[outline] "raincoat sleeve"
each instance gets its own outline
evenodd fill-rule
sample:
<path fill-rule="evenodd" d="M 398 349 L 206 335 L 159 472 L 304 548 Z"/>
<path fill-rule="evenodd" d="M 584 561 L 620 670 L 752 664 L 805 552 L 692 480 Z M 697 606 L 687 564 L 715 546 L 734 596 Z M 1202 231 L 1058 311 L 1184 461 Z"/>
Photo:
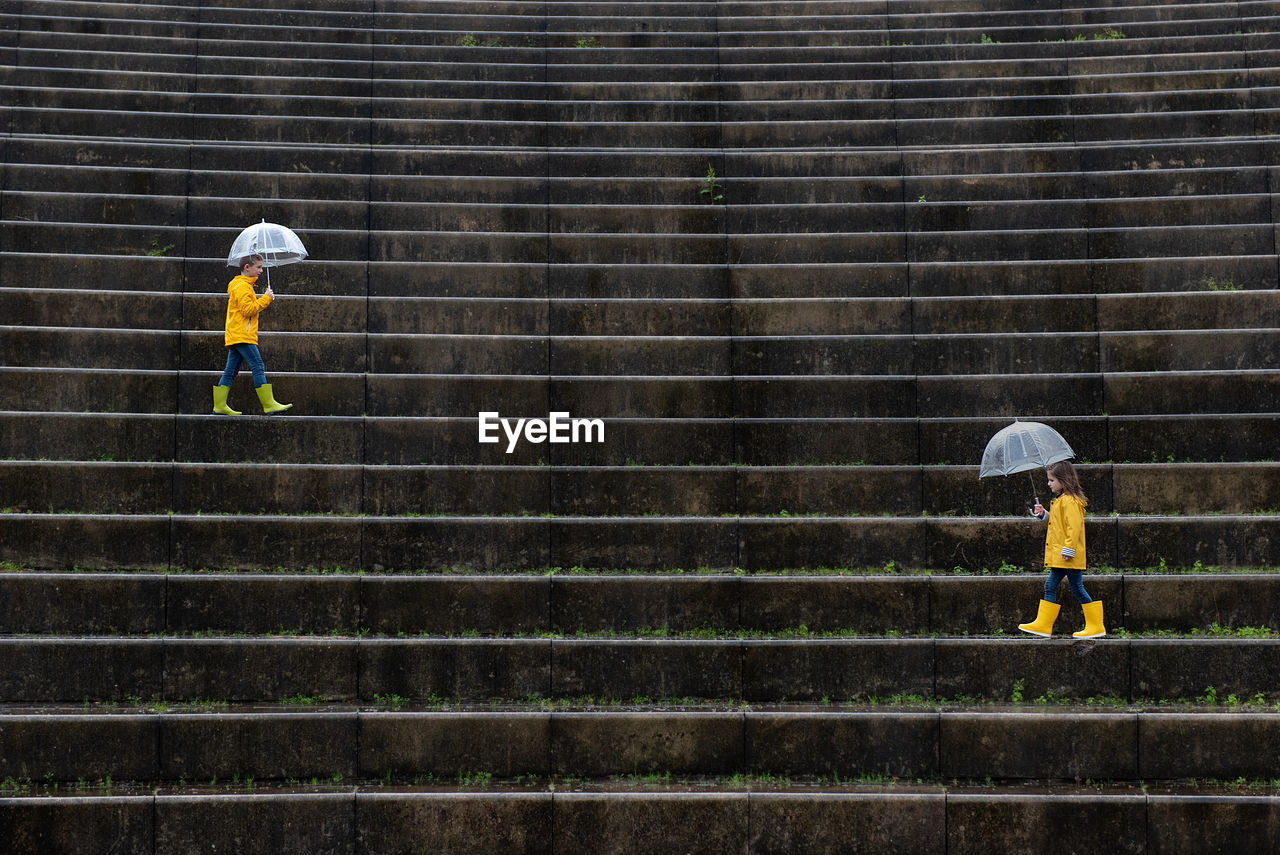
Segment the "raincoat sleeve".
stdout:
<path fill-rule="evenodd" d="M 239 283 L 230 297 L 234 303 L 239 314 L 246 318 L 251 318 L 257 315 L 271 303 L 271 297 L 265 294 L 260 297 L 256 296 L 253 288 L 245 283 Z"/>

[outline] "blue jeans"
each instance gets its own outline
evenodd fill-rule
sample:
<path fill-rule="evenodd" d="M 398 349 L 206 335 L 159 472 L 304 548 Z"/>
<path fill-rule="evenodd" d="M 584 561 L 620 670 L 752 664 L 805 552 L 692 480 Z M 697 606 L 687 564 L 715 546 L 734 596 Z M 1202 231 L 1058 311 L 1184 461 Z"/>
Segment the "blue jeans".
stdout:
<path fill-rule="evenodd" d="M 266 384 L 266 376 L 264 363 L 258 347 L 254 344 L 234 344 L 226 348 L 228 353 L 226 368 L 222 377 L 217 385 L 230 387 L 235 377 L 244 363 L 248 364 L 252 374 L 254 387 L 258 388 Z"/>
<path fill-rule="evenodd" d="M 1044 595 L 1045 600 L 1052 603 L 1058 603 L 1057 591 L 1064 577 L 1067 578 L 1072 595 L 1082 604 L 1092 602 L 1092 597 L 1085 591 L 1082 580 L 1082 571 L 1051 567 L 1045 584 Z"/>

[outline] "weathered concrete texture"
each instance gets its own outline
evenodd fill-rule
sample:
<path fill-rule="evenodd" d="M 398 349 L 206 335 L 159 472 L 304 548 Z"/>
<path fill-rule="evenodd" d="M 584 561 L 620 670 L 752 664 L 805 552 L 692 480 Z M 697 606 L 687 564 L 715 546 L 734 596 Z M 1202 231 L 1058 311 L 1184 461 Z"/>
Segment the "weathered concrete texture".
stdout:
<path fill-rule="evenodd" d="M 1062 778 L 1124 780 L 1137 779 L 1139 751 L 1137 735 L 1140 717 L 1130 714 L 1091 714 L 1085 717 L 1069 714 L 1013 712 L 1009 713 L 944 714 L 941 718 L 939 771 L 943 778 L 980 779 L 987 776 L 1013 779 Z M 1155 716 L 1143 716 L 1141 720 L 1160 720 Z"/>
<path fill-rule="evenodd" d="M 753 713 L 746 717 L 746 751 L 750 771 L 761 774 L 786 775 L 814 775 L 829 777 L 879 776 L 908 778 L 937 775 L 939 768 L 939 716 L 934 713 L 873 712 L 857 714 L 798 713 Z"/>
<path fill-rule="evenodd" d="M 538 712 L 514 712 L 510 713 L 431 713 L 427 714 L 393 713 L 359 716 L 359 773 L 363 778 L 406 777 L 433 775 L 447 780 L 479 772 L 509 778 L 528 775 L 546 775 L 552 766 L 552 714 Z"/>
<path fill-rule="evenodd" d="M 805 640 L 766 642 L 748 641 L 742 643 L 742 696 L 748 700 L 771 701 L 829 698 L 865 698 L 897 694 L 930 696 L 934 690 L 934 648 L 932 640 L 916 639 L 855 641 L 809 639 Z"/>
<path fill-rule="evenodd" d="M 358 851 L 369 853 L 396 853 L 410 851 L 416 846 L 427 852 L 466 852 L 478 855 L 551 855 L 555 852 L 554 795 L 550 793 L 366 793 L 357 795 L 359 826 Z"/>
<path fill-rule="evenodd" d="M 159 722 L 159 738 L 164 752 L 157 754 L 160 770 L 159 779 L 195 781 L 260 779 L 264 780 L 311 779 L 332 780 L 336 774 L 346 778 L 356 775 L 357 766 L 357 720 L 355 714 L 313 712 L 264 715 L 250 713 L 214 716 L 203 714 L 161 716 Z"/>
<path fill-rule="evenodd" d="M 1280 576 L 1268 575 L 1215 575 L 1131 576 L 1124 578 L 1124 612 L 1119 621 L 1128 629 L 1137 632 L 1178 627 L 1208 629 L 1215 624 L 1222 627 L 1259 627 L 1280 628 L 1280 617 L 1271 605 L 1280 594 Z"/>
<path fill-rule="evenodd" d="M 1198 769 L 1203 777 L 1235 780 L 1240 778 L 1265 779 L 1275 774 L 1275 758 L 1280 751 L 1280 715 L 1242 715 L 1228 714 L 1196 716 L 1190 714 L 1144 717 L 1139 721 L 1141 765 L 1139 778 L 1157 778 L 1176 766 Z"/>
<path fill-rule="evenodd" d="M 736 567 L 739 561 L 738 538 L 739 523 L 736 519 L 684 518 L 670 520 L 655 518 L 557 518 L 550 520 L 550 560 L 554 566 L 655 569 L 677 567 L 685 569 Z"/>
<path fill-rule="evenodd" d="M 1270 852 L 1280 847 L 1280 802 L 1274 798 L 1254 796 L 1152 796 L 1148 798 L 1148 855 L 1172 855 L 1199 847 L 1208 852 Z"/>
<path fill-rule="evenodd" d="M 556 576 L 550 582 L 550 629 L 562 633 L 614 631 L 626 632 L 644 629 L 665 629 L 685 631 L 703 628 L 736 628 L 741 624 L 738 580 L 721 577 L 671 576 L 634 577 L 586 576 Z"/>
<path fill-rule="evenodd" d="M 337 632 L 353 634 L 358 630 L 359 580 L 355 576 L 299 577 L 225 575 L 203 576 L 172 575 L 167 578 L 167 631 L 174 633 L 209 631 L 258 634 L 292 632 L 316 635 Z"/>
<path fill-rule="evenodd" d="M 363 641 L 358 646 L 361 700 L 371 701 L 380 695 L 425 700 L 435 697 L 453 699 L 506 699 L 553 695 L 552 642 L 537 640 L 509 641 L 488 639 L 440 640 L 429 643 L 388 640 Z"/>
<path fill-rule="evenodd" d="M 948 795 L 946 852 L 967 855 L 984 855 L 991 852 L 1033 852 L 1061 855 L 1077 852 L 1103 852 L 1145 855 L 1148 823 L 1145 796 L 1111 796 L 1104 799 L 1085 796 L 1052 796 L 974 795 Z"/>
<path fill-rule="evenodd" d="M 0 715 L 0 779 L 47 781 L 103 780 L 109 777 L 121 781 L 142 781 L 163 779 L 158 761 L 160 747 L 158 722 L 155 716 L 137 715 L 89 716 L 88 715 Z"/>
<path fill-rule="evenodd" d="M 1036 567 L 1042 559 L 1042 536 L 1030 521 L 1008 517 L 973 518 L 775 517 L 421 517 L 8 514 L 0 516 L 0 528 L 6 535 L 0 559 L 41 568 L 66 568 L 86 563 L 98 569 L 261 569 L 326 570 L 360 568 L 370 570 L 583 568 L 600 569 L 750 569 L 902 567 L 972 571 L 1005 566 Z M 1087 520 L 1091 566 L 1135 567 L 1271 566 L 1280 518 L 1253 515 L 1095 518 Z"/>
<path fill-rule="evenodd" d="M 177 853 L 232 852 L 260 855 L 354 855 L 357 824 L 355 796 L 350 793 L 333 794 L 157 796 L 154 802 L 154 831 L 156 851 Z"/>
<path fill-rule="evenodd" d="M 1183 513 L 1243 513 L 1280 508 L 1280 462 L 1251 462 L 1246 464 L 1159 464 L 1114 466 L 1113 487 L 1116 508 L 1126 513 L 1159 514 L 1171 508 L 1180 508 Z"/>
<path fill-rule="evenodd" d="M 493 634 L 521 634 L 546 630 L 552 625 L 551 608 L 552 577 L 462 575 L 458 576 L 402 577 L 361 577 L 359 591 L 360 614 L 359 625 L 376 634 L 420 634 L 448 635 L 471 631 Z"/>
<path fill-rule="evenodd" d="M 651 707 L 630 710 L 459 712 L 245 711 L 163 714 L 8 714 L 0 717 L 0 777 L 53 783 L 87 780 L 178 782 L 414 779 L 463 780 L 477 774 L 509 779 L 554 776 L 596 778 L 659 775 L 818 777 L 835 781 L 869 778 L 1020 781 L 1234 779 L 1265 779 L 1280 730 L 1280 717 L 1272 713 L 1101 712 L 1048 707 L 946 712 L 844 709 L 838 706 L 772 711 L 705 711 Z"/>
<path fill-rule="evenodd" d="M 353 634 L 359 630 L 386 635 L 429 635 L 605 632 L 735 630 L 888 633 L 981 635 L 1012 630 L 1033 617 L 1046 575 L 1036 571 L 994 576 L 936 576 L 598 575 L 594 574 L 514 575 L 197 575 L 0 573 L 0 632 L 69 635 L 138 634 L 163 631 L 180 632 Z M 1103 602 L 1108 627 L 1141 631 L 1276 626 L 1269 593 L 1280 587 L 1280 577 L 1265 574 L 1105 575 L 1086 574 L 1085 584 L 1092 597 Z M 1065 585 L 1057 591 L 1062 608 L 1055 630 L 1063 636 L 1082 627 L 1082 614 Z"/>
<path fill-rule="evenodd" d="M 931 593 L 942 579 L 921 577 L 859 577 L 837 578 L 807 577 L 787 578 L 754 576 L 740 579 L 741 627 L 768 631 L 804 627 L 815 632 L 856 627 L 866 633 L 890 632 L 925 633 L 932 625 L 934 608 L 931 604 Z"/>
<path fill-rule="evenodd" d="M 634 642 L 604 639 L 556 641 L 552 646 L 552 695 L 558 697 L 590 697 L 610 699 L 703 697 L 708 698 L 743 697 L 744 681 L 741 645 L 735 641 L 663 641 L 642 639 Z"/>
<path fill-rule="evenodd" d="M 722 792 L 711 793 L 383 792 L 217 796 L 52 797 L 0 799 L 0 843 L 13 853 L 127 851 L 186 852 L 315 853 L 471 852 L 486 855 L 548 855 L 561 852 L 732 853 L 807 855 L 835 852 L 865 853 L 1112 852 L 1132 853 L 1267 852 L 1275 847 L 1277 802 L 1270 797 L 1100 794 L 1054 795 L 961 792 L 948 793 Z"/>
<path fill-rule="evenodd" d="M 604 855 L 608 853 L 668 853 L 721 855 L 747 852 L 748 800 L 739 795 L 721 793 L 647 794 L 618 793 L 608 794 L 567 793 L 555 796 L 556 852 L 568 855 Z"/>
<path fill-rule="evenodd" d="M 171 699 L 247 701 L 278 701 L 299 696 L 332 700 L 354 700 L 357 696 L 357 645 L 349 640 L 277 638 L 273 639 L 165 639 L 154 646 L 163 656 L 163 669 L 156 674 L 163 679 L 164 695 Z"/>
<path fill-rule="evenodd" d="M 1209 566 L 1238 566 L 1273 567 L 1277 559 L 1276 543 L 1280 542 L 1280 516 L 1213 516 L 1198 518 L 1155 517 L 1138 520 L 1122 518 L 1118 520 L 1118 545 L 1116 566 L 1157 566 L 1163 561 L 1172 566 L 1189 566 L 1196 562 Z"/>
<path fill-rule="evenodd" d="M 1016 684 L 1021 683 L 1024 700 L 1031 700 L 1051 694 L 1058 698 L 1127 697 L 1130 684 L 1130 656 L 1127 644 L 1101 641 L 1043 640 L 1021 635 L 1017 638 L 998 643 L 943 638 L 936 642 L 936 691 L 940 697 L 978 697 L 1012 699 Z"/>
<path fill-rule="evenodd" d="M 84 699 L 121 700 L 128 698 L 183 700 L 278 701 L 289 698 L 372 701 L 379 695 L 412 699 L 487 700 L 556 697 L 625 700 L 636 698 L 738 698 L 761 702 L 839 700 L 909 695 L 991 699 L 1088 698 L 1178 699 L 1202 697 L 1210 687 L 1224 702 L 1231 693 L 1244 700 L 1272 691 L 1280 641 L 1249 639 L 1073 639 L 1064 631 L 1058 638 L 892 639 L 871 638 L 770 640 L 629 638 L 507 639 L 482 638 L 356 639 L 295 638 L 203 639 L 87 639 L 44 637 L 1 640 L 0 697 L 16 702 L 78 702 Z"/>
<path fill-rule="evenodd" d="M 1235 645 L 1229 640 L 1205 640 L 1194 643 L 1195 656 L 1181 654 L 1155 640 L 1138 639 L 1130 642 L 1133 696 L 1156 698 L 1201 697 L 1211 687 L 1224 702 L 1230 694 L 1235 694 L 1241 699 L 1250 698 L 1257 692 L 1271 692 L 1266 686 L 1274 683 L 1274 675 L 1280 671 L 1280 640 L 1253 640 Z"/>
<path fill-rule="evenodd" d="M 170 518 L 162 516 L 115 516 L 2 514 L 0 518 L 0 559 L 45 568 L 69 569 L 81 566 L 89 566 L 100 569 L 159 569 L 169 567 L 172 560 Z M 121 530 L 128 530 L 128 538 L 121 537 Z"/>
<path fill-rule="evenodd" d="M 739 545 L 736 566 L 752 569 L 782 569 L 802 567 L 854 567 L 881 566 L 894 561 L 908 567 L 923 566 L 925 562 L 926 522 L 921 519 L 854 518 L 850 519 L 775 519 L 743 518 L 739 525 Z"/>
<path fill-rule="evenodd" d="M 94 635 L 131 635 L 158 632 L 163 629 L 166 604 L 166 577 L 160 575 L 114 574 L 0 574 L 0 634 Z"/>
<path fill-rule="evenodd" d="M 73 853 L 108 852 L 113 847 L 122 852 L 155 852 L 154 798 L 150 797 L 38 797 L 0 799 L 0 850 L 13 853 Z"/>
<path fill-rule="evenodd" d="M 15 703 L 50 701 L 80 702 L 87 698 L 102 701 L 121 701 L 131 697 L 149 699 L 162 697 L 165 691 L 163 652 L 159 644 L 148 640 L 125 639 L 95 640 L 73 639 L 24 638 L 20 639 L 0 639 L 4 655 L 0 659 L 0 698 Z"/>
<path fill-rule="evenodd" d="M 755 855 L 818 855 L 822 853 L 883 853 L 887 855 L 920 855 L 946 852 L 946 798 L 940 794 L 902 795 L 891 796 L 833 793 L 751 793 L 750 798 L 750 834 L 747 851 Z"/>
<path fill-rule="evenodd" d="M 361 520 L 354 518 L 330 517 L 222 517 L 176 516 L 171 518 L 173 565 L 189 568 L 231 569 L 244 570 L 282 567 L 296 569 L 324 569 L 355 568 L 361 566 Z"/>
<path fill-rule="evenodd" d="M 461 568 L 481 570 L 512 568 L 533 568 L 550 566 L 548 520 L 537 518 L 368 518 L 356 522 L 360 537 L 359 546 L 362 557 L 347 566 L 362 566 L 375 571 Z"/>
<path fill-rule="evenodd" d="M 600 777 L 616 775 L 682 774 L 729 775 L 747 768 L 746 755 L 751 752 L 743 737 L 744 715 L 732 713 L 682 713 L 674 715 L 655 715 L 651 712 L 560 713 L 551 717 L 550 753 L 552 774 Z"/>

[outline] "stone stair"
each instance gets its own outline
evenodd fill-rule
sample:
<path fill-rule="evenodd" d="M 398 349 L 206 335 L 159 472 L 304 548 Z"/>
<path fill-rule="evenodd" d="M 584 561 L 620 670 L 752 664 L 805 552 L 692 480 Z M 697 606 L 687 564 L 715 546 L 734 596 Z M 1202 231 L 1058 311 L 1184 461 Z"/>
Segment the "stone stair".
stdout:
<path fill-rule="evenodd" d="M 890 0 L 642 3 L 302 0 L 129 3 L 30 0 L 0 12 L 0 337 L 0 782 L 0 848 L 20 852 L 787 852 L 1266 851 L 1276 847 L 1276 567 L 1279 297 L 1272 183 L 1280 134 L 1277 2 L 1102 4 Z M 1049 421 L 1073 443 L 1089 495 L 1090 590 L 1106 602 L 1111 638 L 1089 643 L 1012 639 L 1039 594 L 1037 527 L 1026 522 L 1027 479 L 976 479 L 985 439 L 1015 417 Z M 226 247 L 243 226 L 263 218 L 295 228 L 312 257 L 270 273 L 280 298 L 263 320 L 266 364 L 287 416 L 254 415 L 246 376 L 231 392 L 238 419 L 209 415 L 209 389 L 221 370 Z M 477 442 L 478 413 L 601 419 L 603 443 Z"/>

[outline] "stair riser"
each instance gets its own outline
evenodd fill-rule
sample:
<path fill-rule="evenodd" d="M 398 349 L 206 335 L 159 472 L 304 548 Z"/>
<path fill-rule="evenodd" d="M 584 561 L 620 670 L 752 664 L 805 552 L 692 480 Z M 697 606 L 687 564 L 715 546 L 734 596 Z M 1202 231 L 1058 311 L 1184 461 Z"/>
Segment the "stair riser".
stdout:
<path fill-rule="evenodd" d="M 0 680 L 10 703 L 80 703 L 84 698 L 119 702 L 134 698 L 174 701 L 276 702 L 300 696 L 338 702 L 371 702 L 395 694 L 409 702 L 514 700 L 533 697 L 614 699 L 737 699 L 761 703 L 806 703 L 900 696 L 1009 700 L 1021 684 L 1024 698 L 1170 700 L 1200 698 L 1211 686 L 1224 701 L 1231 694 L 1245 701 L 1271 692 L 1280 646 L 1270 641 L 1185 641 L 1153 640 L 1077 642 L 1065 638 L 1057 641 L 953 640 L 654 641 L 650 640 L 267 640 L 100 640 L 26 639 L 2 642 L 7 658 Z"/>
<path fill-rule="evenodd" d="M 318 634 L 434 635 L 640 632 L 644 630 L 783 632 L 802 626 L 815 633 L 832 632 L 975 635 L 1011 629 L 1025 620 L 1041 593 L 1042 574 L 1035 572 L 998 577 L 842 578 L 537 576 L 492 577 L 332 577 L 10 574 L 0 579 L 7 607 L 0 615 L 0 633 L 19 635 L 193 634 L 210 632 L 260 634 L 284 630 Z M 1268 604 L 1279 582 L 1274 576 L 1208 574 L 1185 576 L 1091 576 L 1087 580 L 1092 595 L 1104 601 L 1108 625 L 1134 632 L 1160 631 L 1189 632 L 1211 628 L 1280 627 Z M 1061 634 L 1079 620 L 1068 597 Z"/>
<path fill-rule="evenodd" d="M 446 781 L 480 773 L 500 778 L 566 776 L 729 775 L 916 778 L 930 780 L 1141 780 L 1266 778 L 1271 769 L 1251 746 L 1276 740 L 1280 722 L 1275 715 L 1155 714 L 877 713 L 322 713 L 3 716 L 0 720 L 0 743 L 6 748 L 0 771 L 7 779 L 58 782 L 110 779 L 121 782 L 326 780 L 435 777 Z M 1088 740 L 1059 739 L 1061 733 L 1086 726 Z M 238 735 L 235 745 L 220 744 L 219 735 L 231 729 Z M 1239 748 L 1223 752 L 1222 742 Z"/>
<path fill-rule="evenodd" d="M 38 568 L 163 569 L 173 567 L 259 570 L 265 567 L 301 570 L 345 568 L 412 570 L 580 567 L 608 569 L 733 568 L 750 569 L 898 567 L 973 570 L 1039 564 L 1039 547 L 1020 520 L 959 522 L 904 518 L 799 519 L 674 517 L 656 518 L 330 517 L 245 518 L 62 516 L 5 515 L 6 546 L 0 558 Z M 1269 548 L 1276 526 L 1275 517 L 1211 517 L 1099 520 L 1090 524 L 1090 559 L 1095 565 L 1118 567 L 1192 567 L 1267 567 L 1275 559 Z"/>
<path fill-rule="evenodd" d="M 407 838 L 432 849 L 532 855 L 622 853 L 641 845 L 645 851 L 806 855 L 839 849 L 859 853 L 893 853 L 1029 851 L 1042 844 L 1047 828 L 1079 851 L 1107 851 L 1133 855 L 1185 853 L 1209 838 L 1239 852 L 1270 844 L 1276 809 L 1270 799 L 1257 797 L 1109 795 L 1063 800 L 1051 795 L 933 793 L 889 794 L 744 792 L 705 794 L 635 793 L 513 793 L 494 791 L 454 793 L 342 793 L 301 795 L 68 797 L 0 800 L 0 811 L 18 839 L 39 836 L 65 851 L 81 851 L 109 839 L 132 851 L 150 851 L 158 841 L 176 850 L 204 845 L 266 855 L 342 855 L 359 851 L 393 851 Z M 250 844 L 238 830 L 256 831 Z M 287 839 L 274 830 L 292 828 Z"/>
<path fill-rule="evenodd" d="M 868 338 L 824 337 L 731 338 L 686 331 L 680 338 L 579 338 L 568 325 L 549 338 L 518 332 L 510 336 L 462 333 L 415 338 L 391 335 L 369 338 L 363 333 L 274 334 L 268 345 L 273 372 L 319 372 L 338 365 L 347 373 L 454 375 L 661 376 L 805 376 L 1081 374 L 1098 372 L 1241 371 L 1273 370 L 1280 366 L 1272 346 L 1275 331 L 1208 332 L 1110 336 L 1080 335 L 907 338 L 894 336 Z M 31 367 L 103 369 L 182 365 L 215 367 L 227 357 L 221 332 L 182 334 L 154 330 L 14 328 L 6 329 L 12 361 Z M 302 311 L 280 311 L 272 319 L 291 327 Z M 326 325 L 351 329 L 346 317 L 329 315 Z M 484 328 L 466 315 L 457 326 Z M 120 319 L 137 324 L 138 317 Z"/>

